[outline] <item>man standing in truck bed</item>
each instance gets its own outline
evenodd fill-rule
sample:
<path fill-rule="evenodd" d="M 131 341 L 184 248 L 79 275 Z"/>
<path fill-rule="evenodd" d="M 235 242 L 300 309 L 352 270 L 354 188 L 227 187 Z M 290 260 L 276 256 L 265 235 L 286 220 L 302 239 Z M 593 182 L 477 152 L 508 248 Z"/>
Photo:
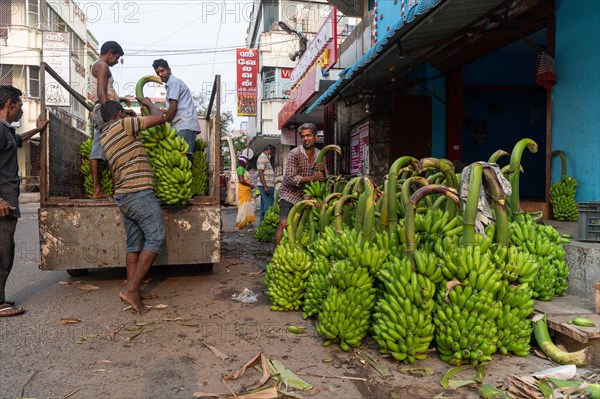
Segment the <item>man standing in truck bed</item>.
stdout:
<path fill-rule="evenodd" d="M 124 54 L 122 47 L 115 41 L 107 41 L 101 47 L 101 53 L 99 59 L 92 65 L 90 77 L 91 90 L 95 104 L 92 113 L 92 120 L 94 124 L 94 139 L 90 156 L 90 166 L 93 183 L 93 199 L 106 198 L 106 195 L 101 191 L 99 163 L 106 160 L 100 144 L 100 140 L 101 128 L 104 123 L 100 111 L 100 106 L 110 99 L 119 103 L 119 97 L 113 86 L 114 81 L 109 67 L 116 65 L 119 60 Z M 123 110 L 127 115 L 135 117 L 136 115 L 133 110 Z"/>
<path fill-rule="evenodd" d="M 170 123 L 177 131 L 177 135 L 183 138 L 188 143 L 189 147 L 187 155 L 188 159 L 192 160 L 195 145 L 196 137 L 200 132 L 200 127 L 197 116 L 196 108 L 193 101 L 193 97 L 187 85 L 180 79 L 172 75 L 171 70 L 167 61 L 163 59 L 156 59 L 152 65 L 156 73 L 164 83 L 167 90 L 166 95 L 167 108 L 166 113 L 166 121 Z"/>
<path fill-rule="evenodd" d="M 135 311 L 146 314 L 147 308 L 142 304 L 141 291 L 141 282 L 160 252 L 165 239 L 165 229 L 162 213 L 154 192 L 154 181 L 152 169 L 139 134 L 143 130 L 165 122 L 163 112 L 147 98 L 138 98 L 139 103 L 150 109 L 152 115 L 141 117 L 126 117 L 125 111 L 119 102 L 110 100 L 104 103 L 101 108 L 102 118 L 107 121 L 103 128 L 100 140 L 113 177 L 115 190 L 114 198 L 120 210 L 125 229 L 127 252 L 126 256 L 127 284 L 124 290 L 119 293 L 120 298 L 131 305 Z"/>

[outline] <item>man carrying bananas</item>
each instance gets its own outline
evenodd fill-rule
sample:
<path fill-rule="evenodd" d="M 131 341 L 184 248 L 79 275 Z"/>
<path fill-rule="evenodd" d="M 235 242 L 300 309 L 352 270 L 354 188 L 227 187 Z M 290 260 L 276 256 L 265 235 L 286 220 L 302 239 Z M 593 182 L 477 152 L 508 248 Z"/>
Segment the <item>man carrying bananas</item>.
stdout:
<path fill-rule="evenodd" d="M 326 177 L 325 167 L 324 163 L 316 164 L 316 160 L 317 156 L 320 151 L 315 146 L 317 138 L 317 130 L 315 125 L 311 123 L 305 123 L 298 127 L 297 131 L 303 144 L 293 149 L 289 153 L 287 163 L 279 193 L 280 221 L 274 239 L 275 247 L 278 246 L 282 238 L 284 229 L 287 225 L 287 217 L 292 207 L 297 203 L 303 199 L 303 186 L 308 183 L 314 181 L 324 181 Z"/>
<path fill-rule="evenodd" d="M 165 229 L 162 213 L 154 192 L 154 181 L 152 169 L 143 144 L 140 138 L 140 132 L 146 129 L 165 122 L 165 118 L 161 110 L 147 98 L 138 98 L 139 103 L 149 108 L 151 115 L 142 117 L 127 117 L 121 104 L 116 101 L 106 101 L 101 108 L 102 118 L 107 121 L 103 127 L 100 141 L 114 180 L 114 198 L 120 210 L 125 227 L 127 252 L 126 256 L 127 284 L 124 290 L 118 294 L 122 301 L 129 303 L 138 313 L 146 313 L 147 309 L 142 302 L 140 286 L 142 280 L 152 265 L 156 257 L 161 251 L 161 247 L 165 240 Z"/>
<path fill-rule="evenodd" d="M 166 120 L 171 126 L 176 128 L 178 136 L 182 137 L 189 145 L 187 156 L 190 161 L 193 159 L 196 137 L 200 132 L 200 126 L 198 120 L 196 109 L 191 92 L 186 84 L 180 79 L 171 74 L 171 70 L 167 61 L 163 59 L 156 59 L 152 65 L 156 73 L 164 83 L 167 90 L 166 95 L 166 99 L 168 106 L 165 114 Z"/>
<path fill-rule="evenodd" d="M 269 143 L 258 158 L 257 163 L 259 178 L 257 185 L 260 191 L 260 223 L 263 220 L 265 213 L 270 206 L 273 205 L 274 200 L 275 182 L 275 176 L 271 161 L 272 158 L 275 152 L 275 147 Z"/>

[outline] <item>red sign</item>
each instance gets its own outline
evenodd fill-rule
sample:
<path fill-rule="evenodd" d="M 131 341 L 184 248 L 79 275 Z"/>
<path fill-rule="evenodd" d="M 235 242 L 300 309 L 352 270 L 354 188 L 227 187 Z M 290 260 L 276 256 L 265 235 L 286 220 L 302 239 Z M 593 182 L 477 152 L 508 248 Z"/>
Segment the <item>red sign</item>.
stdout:
<path fill-rule="evenodd" d="M 257 86 L 258 64 L 258 49 L 243 48 L 236 50 L 237 80 L 237 116 L 256 116 L 257 112 Z"/>
<path fill-rule="evenodd" d="M 285 79 L 289 79 L 291 78 L 291 74 L 293 70 L 294 69 L 288 68 L 282 68 L 281 71 L 281 78 Z"/>

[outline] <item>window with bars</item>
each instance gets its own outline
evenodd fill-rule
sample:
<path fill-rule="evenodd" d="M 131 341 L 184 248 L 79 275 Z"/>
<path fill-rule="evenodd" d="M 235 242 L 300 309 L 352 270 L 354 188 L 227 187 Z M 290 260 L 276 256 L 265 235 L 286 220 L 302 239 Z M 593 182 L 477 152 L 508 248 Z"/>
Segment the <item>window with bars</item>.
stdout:
<path fill-rule="evenodd" d="M 263 99 L 267 100 L 277 98 L 277 86 L 275 74 L 275 68 L 271 67 L 265 67 L 263 70 L 262 75 L 263 95 Z"/>
<path fill-rule="evenodd" d="M 12 20 L 11 16 L 12 14 L 11 5 L 11 1 L 5 2 L 7 1 L 0 1 L 0 38 L 8 38 L 8 29 L 12 24 Z"/>
<path fill-rule="evenodd" d="M 27 73 L 28 74 L 27 79 L 27 91 L 26 96 L 38 98 L 40 97 L 40 80 L 39 76 L 40 72 L 40 68 L 37 66 L 28 66 Z"/>
<path fill-rule="evenodd" d="M 26 22 L 25 20 L 27 26 L 35 28 L 39 28 L 39 20 L 40 0 L 25 0 L 25 10 Z"/>
<path fill-rule="evenodd" d="M 12 85 L 12 81 L 13 65 L 5 64 L 0 64 L 0 85 Z"/>

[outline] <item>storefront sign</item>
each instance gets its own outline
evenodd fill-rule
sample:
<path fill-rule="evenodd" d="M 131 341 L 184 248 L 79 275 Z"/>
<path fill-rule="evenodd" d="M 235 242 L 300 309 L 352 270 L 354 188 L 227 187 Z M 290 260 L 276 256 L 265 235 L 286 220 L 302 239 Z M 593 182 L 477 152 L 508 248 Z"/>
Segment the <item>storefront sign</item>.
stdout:
<path fill-rule="evenodd" d="M 243 48 L 236 50 L 237 79 L 237 116 L 256 116 L 257 112 L 257 86 L 258 64 L 258 49 Z"/>
<path fill-rule="evenodd" d="M 366 122 L 353 128 L 350 135 L 350 175 L 367 175 L 370 173 L 369 150 L 369 123 Z"/>
<path fill-rule="evenodd" d="M 49 65 L 62 79 L 69 83 L 70 81 L 70 67 L 69 34 L 66 32 L 54 32 L 44 31 L 42 37 L 42 55 L 43 61 Z M 49 75 L 46 76 L 45 99 L 46 106 L 70 106 L 70 96 L 67 90 L 63 87 L 53 78 Z"/>
<path fill-rule="evenodd" d="M 299 85 L 304 77 L 317 62 L 324 66 L 324 71 L 331 69 L 337 60 L 337 9 L 334 7 L 330 14 L 325 20 L 314 39 L 309 43 L 306 50 L 303 54 L 298 63 L 292 72 L 291 79 L 294 85 Z M 329 49 L 327 56 L 327 60 L 319 60 L 326 49 Z"/>

